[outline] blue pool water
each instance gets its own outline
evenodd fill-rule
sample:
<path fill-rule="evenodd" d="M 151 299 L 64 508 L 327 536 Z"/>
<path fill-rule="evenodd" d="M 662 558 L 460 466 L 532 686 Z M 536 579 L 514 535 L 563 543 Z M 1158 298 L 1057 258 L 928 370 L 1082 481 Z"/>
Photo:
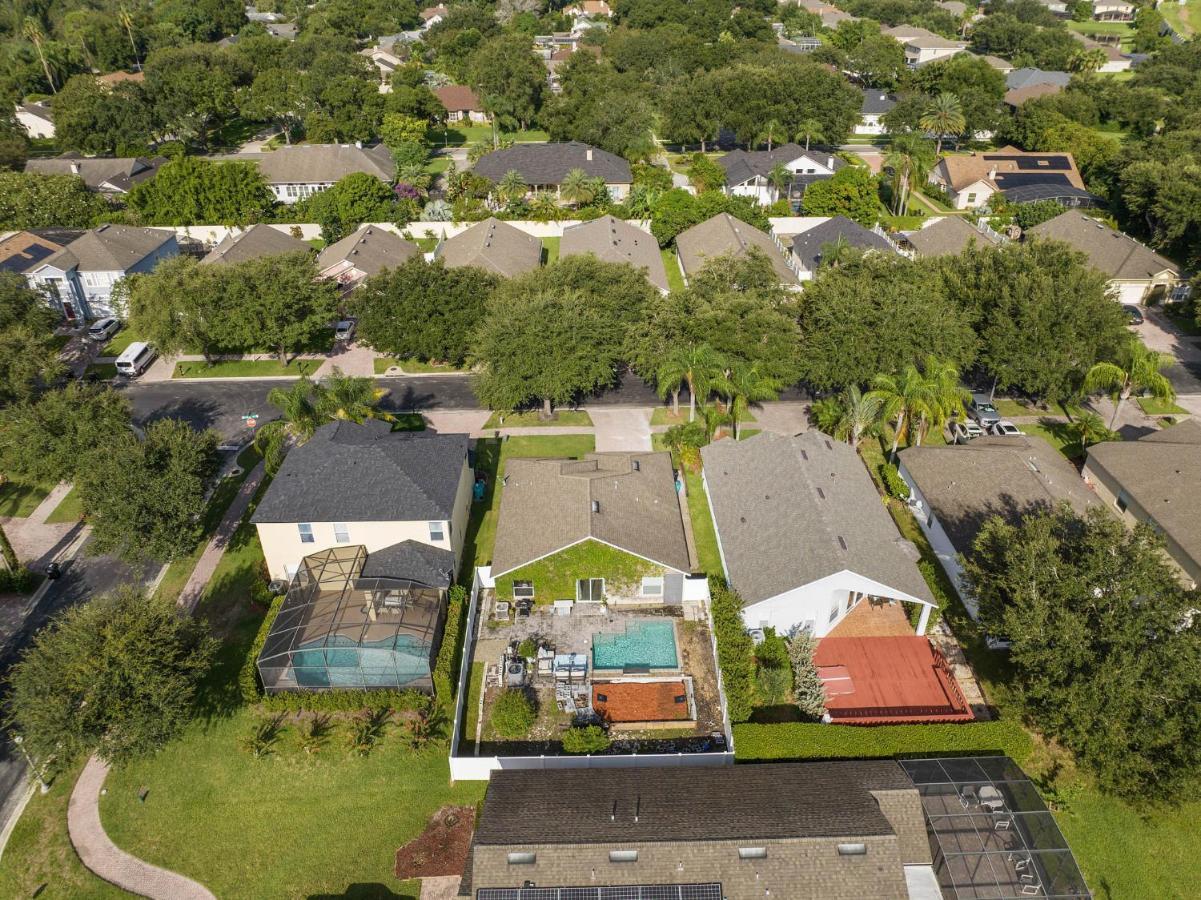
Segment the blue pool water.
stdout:
<path fill-rule="evenodd" d="M 310 642 L 293 651 L 291 662 L 298 685 L 309 688 L 345 687 L 351 688 L 386 687 L 399 688 L 430 674 L 429 659 L 430 647 L 409 635 L 402 635 L 373 642 L 355 642 L 339 634 Z"/>
<path fill-rule="evenodd" d="M 633 667 L 645 667 L 653 669 L 678 669 L 678 661 L 673 622 L 655 620 L 630 623 L 624 633 L 598 634 L 593 637 L 593 664 L 595 669 L 613 669 L 622 670 Z"/>

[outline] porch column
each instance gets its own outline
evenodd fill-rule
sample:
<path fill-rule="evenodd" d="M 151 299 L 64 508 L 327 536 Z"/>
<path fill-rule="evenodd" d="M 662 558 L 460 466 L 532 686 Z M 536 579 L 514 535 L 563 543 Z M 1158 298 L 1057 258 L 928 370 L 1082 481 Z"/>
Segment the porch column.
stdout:
<path fill-rule="evenodd" d="M 923 604 L 916 631 L 917 635 L 925 635 L 927 629 L 930 612 L 932 607 L 929 605 Z"/>

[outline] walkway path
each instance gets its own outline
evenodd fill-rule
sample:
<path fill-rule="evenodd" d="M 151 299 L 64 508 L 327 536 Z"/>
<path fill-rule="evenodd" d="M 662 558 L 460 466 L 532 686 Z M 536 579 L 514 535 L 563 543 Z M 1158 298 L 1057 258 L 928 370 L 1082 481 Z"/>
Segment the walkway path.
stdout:
<path fill-rule="evenodd" d="M 180 608 L 189 613 L 193 611 L 215 571 L 244 514 L 265 474 L 265 465 L 261 462 L 245 478 L 237 494 L 227 509 L 222 520 L 182 590 L 177 603 Z"/>
<path fill-rule="evenodd" d="M 647 409 L 595 409 L 588 409 L 595 427 L 596 451 L 647 451 L 652 450 L 650 424 L 651 411 Z"/>
<path fill-rule="evenodd" d="M 34 510 L 29 515 L 29 521 L 34 524 L 45 524 L 47 519 L 72 489 L 72 484 L 63 481 L 54 487 Z"/>
<path fill-rule="evenodd" d="M 68 810 L 68 825 L 71 842 L 86 867 L 105 880 L 135 894 L 157 900 L 215 900 L 215 896 L 202 885 L 177 873 L 148 864 L 119 849 L 107 836 L 101 822 L 99 812 L 99 797 L 110 767 L 94 755 L 86 765 L 72 792 Z"/>

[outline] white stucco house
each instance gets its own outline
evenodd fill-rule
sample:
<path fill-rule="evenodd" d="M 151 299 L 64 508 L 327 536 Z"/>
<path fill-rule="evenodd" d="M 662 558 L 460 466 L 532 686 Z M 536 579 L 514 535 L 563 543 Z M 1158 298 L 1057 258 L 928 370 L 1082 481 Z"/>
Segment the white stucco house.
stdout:
<path fill-rule="evenodd" d="M 921 27 L 903 25 L 884 29 L 882 33 L 894 38 L 903 46 L 906 64 L 910 68 L 916 68 L 941 59 L 946 59 L 966 51 L 969 46 L 968 42 L 944 37 Z"/>
<path fill-rule="evenodd" d="M 55 127 L 50 107 L 46 104 L 38 102 L 17 104 L 15 114 L 16 120 L 30 138 L 37 139 L 55 138 Z"/>
<path fill-rule="evenodd" d="M 330 187 L 345 176 L 356 173 L 370 174 L 388 185 L 394 183 L 396 166 L 391 153 L 382 143 L 371 148 L 356 144 L 311 144 L 287 146 L 268 153 L 239 155 L 230 158 L 255 161 L 277 200 L 284 203 L 295 203 Z"/>
<path fill-rule="evenodd" d="M 321 550 L 347 545 L 363 546 L 378 563 L 388 560 L 389 576 L 409 578 L 432 587 L 448 587 L 459 570 L 470 507 L 474 478 L 469 456 L 469 435 L 419 432 L 392 432 L 388 422 L 369 420 L 362 425 L 340 420 L 319 428 L 307 442 L 291 450 L 252 516 L 272 580 L 291 581 L 304 557 Z"/>
<path fill-rule="evenodd" d="M 786 143 L 769 150 L 754 151 L 734 150 L 716 160 L 726 172 L 725 194 L 751 197 L 761 204 L 767 205 L 784 198 L 798 203 L 809 184 L 831 177 L 848 164 L 829 151 L 808 150 L 794 143 Z M 770 176 L 776 166 L 781 166 L 789 173 L 790 179 L 781 192 Z"/>
<path fill-rule="evenodd" d="M 702 449 L 704 483 L 717 533 L 719 549 L 728 580 L 743 600 L 743 619 L 747 628 L 773 628 L 782 635 L 805 629 L 818 638 L 828 635 L 863 599 L 914 606 L 919 610 L 916 634 L 924 635 L 935 600 L 917 565 L 918 551 L 902 537 L 882 503 L 870 476 L 854 449 L 815 430 L 791 437 L 765 432 L 744 441 L 719 440 Z"/>
<path fill-rule="evenodd" d="M 861 108 L 861 117 L 854 129 L 855 135 L 868 136 L 878 136 L 887 133 L 887 129 L 882 120 L 883 116 L 896 106 L 896 98 L 887 92 L 876 89 L 869 89 L 864 91 L 864 99 Z"/>

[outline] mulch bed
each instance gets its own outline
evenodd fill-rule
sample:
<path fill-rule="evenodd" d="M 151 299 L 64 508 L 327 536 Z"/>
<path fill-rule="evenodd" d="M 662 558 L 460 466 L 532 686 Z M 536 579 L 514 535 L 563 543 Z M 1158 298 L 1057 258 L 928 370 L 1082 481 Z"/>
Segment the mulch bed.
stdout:
<path fill-rule="evenodd" d="M 461 874 L 465 868 L 474 827 L 475 809 L 470 806 L 445 806 L 436 812 L 421 835 L 400 848 L 396 854 L 395 874 L 400 880 Z"/>

